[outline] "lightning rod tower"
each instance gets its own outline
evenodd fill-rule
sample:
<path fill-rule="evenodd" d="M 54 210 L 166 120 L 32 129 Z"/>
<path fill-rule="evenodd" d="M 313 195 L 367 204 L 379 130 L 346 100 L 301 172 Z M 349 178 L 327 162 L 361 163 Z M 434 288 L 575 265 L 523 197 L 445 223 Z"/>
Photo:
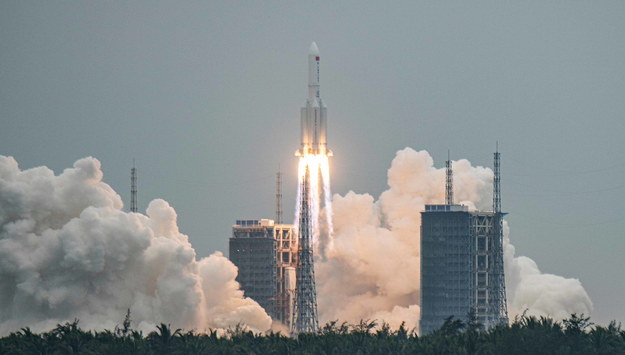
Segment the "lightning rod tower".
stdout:
<path fill-rule="evenodd" d="M 281 175 L 280 166 L 276 174 L 276 224 L 281 224 L 283 223 L 282 218 L 283 214 L 282 207 L 282 192 L 281 179 Z"/>
<path fill-rule="evenodd" d="M 298 260 L 296 270 L 296 286 L 294 308 L 292 325 L 291 334 L 310 333 L 316 333 L 319 327 L 318 320 L 316 293 L 312 241 L 311 207 L 310 188 L 310 172 L 308 167 L 306 167 L 301 193 L 301 202 L 299 220 L 299 231 Z"/>
<path fill-rule="evenodd" d="M 133 160 L 133 166 L 131 169 L 131 196 L 130 211 L 135 213 L 138 211 L 137 206 L 137 175 L 134 158 Z"/>
<path fill-rule="evenodd" d="M 446 205 L 452 205 L 453 203 L 453 173 L 449 150 L 448 151 L 448 159 L 446 162 L 446 192 L 445 197 L 446 201 Z"/>
<path fill-rule="evenodd" d="M 494 154 L 494 171 L 493 194 L 493 210 L 496 214 L 501 212 L 501 202 L 500 179 L 500 154 L 498 151 L 498 141 L 496 144 L 496 151 Z"/>
<path fill-rule="evenodd" d="M 503 218 L 506 214 L 501 211 L 501 194 L 500 185 L 501 181 L 500 162 L 500 154 L 498 150 L 498 141 L 496 147 L 496 151 L 494 154 L 494 170 L 493 193 L 493 210 L 495 217 L 494 223 L 495 231 L 495 237 L 493 241 L 493 250 L 495 251 L 493 255 L 493 277 L 494 279 L 493 292 L 490 304 L 493 308 L 491 312 L 498 318 L 496 323 L 502 323 L 507 324 L 509 320 L 508 318 L 504 268 L 503 251 Z"/>

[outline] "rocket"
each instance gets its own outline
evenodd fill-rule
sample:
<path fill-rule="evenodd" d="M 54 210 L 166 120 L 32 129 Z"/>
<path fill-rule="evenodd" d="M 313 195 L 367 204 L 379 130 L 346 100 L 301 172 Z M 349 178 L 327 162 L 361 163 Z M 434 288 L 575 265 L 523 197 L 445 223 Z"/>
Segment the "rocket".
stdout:
<path fill-rule="evenodd" d="M 295 152 L 296 156 L 303 156 L 307 154 L 332 156 L 332 152 L 327 147 L 327 109 L 320 96 L 320 71 L 319 67 L 320 61 L 319 49 L 314 41 L 309 48 L 308 59 L 308 97 L 305 104 L 301 109 L 301 147 Z"/>

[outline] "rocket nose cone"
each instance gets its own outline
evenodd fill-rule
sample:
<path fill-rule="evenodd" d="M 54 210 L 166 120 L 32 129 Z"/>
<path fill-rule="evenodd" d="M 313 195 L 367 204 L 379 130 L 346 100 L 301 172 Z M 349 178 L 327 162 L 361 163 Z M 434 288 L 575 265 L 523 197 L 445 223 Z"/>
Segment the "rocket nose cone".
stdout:
<path fill-rule="evenodd" d="M 312 43 L 309 49 L 309 55 L 313 55 L 318 56 L 319 54 L 319 50 L 315 42 L 312 42 Z"/>

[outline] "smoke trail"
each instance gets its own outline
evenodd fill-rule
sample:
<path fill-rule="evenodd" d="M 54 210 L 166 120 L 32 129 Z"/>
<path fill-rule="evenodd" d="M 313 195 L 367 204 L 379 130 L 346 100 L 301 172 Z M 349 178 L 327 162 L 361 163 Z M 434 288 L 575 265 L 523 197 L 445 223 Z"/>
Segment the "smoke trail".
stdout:
<path fill-rule="evenodd" d="M 242 322 L 259 331 L 269 329 L 271 320 L 257 303 L 243 295 L 236 280 L 237 268 L 219 252 L 198 260 L 187 236 L 178 231 L 176 212 L 163 199 L 150 202 L 146 215 L 122 211 L 121 197 L 104 182 L 99 160 L 85 157 L 56 177 L 49 168 L 41 167 L 21 171 L 13 158 L 0 156 L 0 335 L 27 326 L 36 331 L 48 330 L 57 323 L 79 318 L 83 327 L 91 329 L 111 329 L 122 321 L 126 310 L 130 309 L 135 328 L 147 331 L 162 321 L 176 327 L 201 330 L 232 326 Z"/>
<path fill-rule="evenodd" d="M 426 204 L 444 203 L 445 170 L 434 168 L 432 157 L 425 151 L 418 152 L 408 148 L 397 152 L 388 172 L 389 189 L 383 192 L 377 201 L 371 195 L 348 192 L 345 196 L 333 195 L 334 247 L 327 251 L 327 259 L 316 261 L 316 269 L 320 318 L 321 323 L 336 319 L 354 322 L 364 319 L 385 320 L 396 327 L 404 320 L 411 327 L 417 327 L 419 316 L 420 278 L 419 273 L 421 212 Z M 509 242 L 509 230 L 506 223 L 505 236 L 505 266 L 509 314 L 513 317 L 528 307 L 531 313 L 563 318 L 574 312 L 588 314 L 592 311 L 592 304 L 586 292 L 579 281 L 554 275 L 542 274 L 533 261 L 526 257 L 515 257 L 514 248 Z M 492 201 L 492 186 L 493 172 L 488 168 L 472 166 L 468 160 L 453 161 L 455 195 L 458 202 L 467 205 L 471 209 L 490 210 Z"/>

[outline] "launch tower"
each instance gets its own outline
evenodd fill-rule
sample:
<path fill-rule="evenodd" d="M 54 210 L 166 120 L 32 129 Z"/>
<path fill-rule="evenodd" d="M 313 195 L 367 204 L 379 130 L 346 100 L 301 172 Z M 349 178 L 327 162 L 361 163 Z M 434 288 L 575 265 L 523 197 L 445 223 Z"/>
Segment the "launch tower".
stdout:
<path fill-rule="evenodd" d="M 311 214 L 310 211 L 310 170 L 306 168 L 304 183 L 302 184 L 299 229 L 298 261 L 296 271 L 297 282 L 296 282 L 295 303 L 292 326 L 293 326 L 292 333 L 296 334 L 301 333 L 309 333 L 316 332 L 318 328 L 318 320 L 313 256 Z"/>

